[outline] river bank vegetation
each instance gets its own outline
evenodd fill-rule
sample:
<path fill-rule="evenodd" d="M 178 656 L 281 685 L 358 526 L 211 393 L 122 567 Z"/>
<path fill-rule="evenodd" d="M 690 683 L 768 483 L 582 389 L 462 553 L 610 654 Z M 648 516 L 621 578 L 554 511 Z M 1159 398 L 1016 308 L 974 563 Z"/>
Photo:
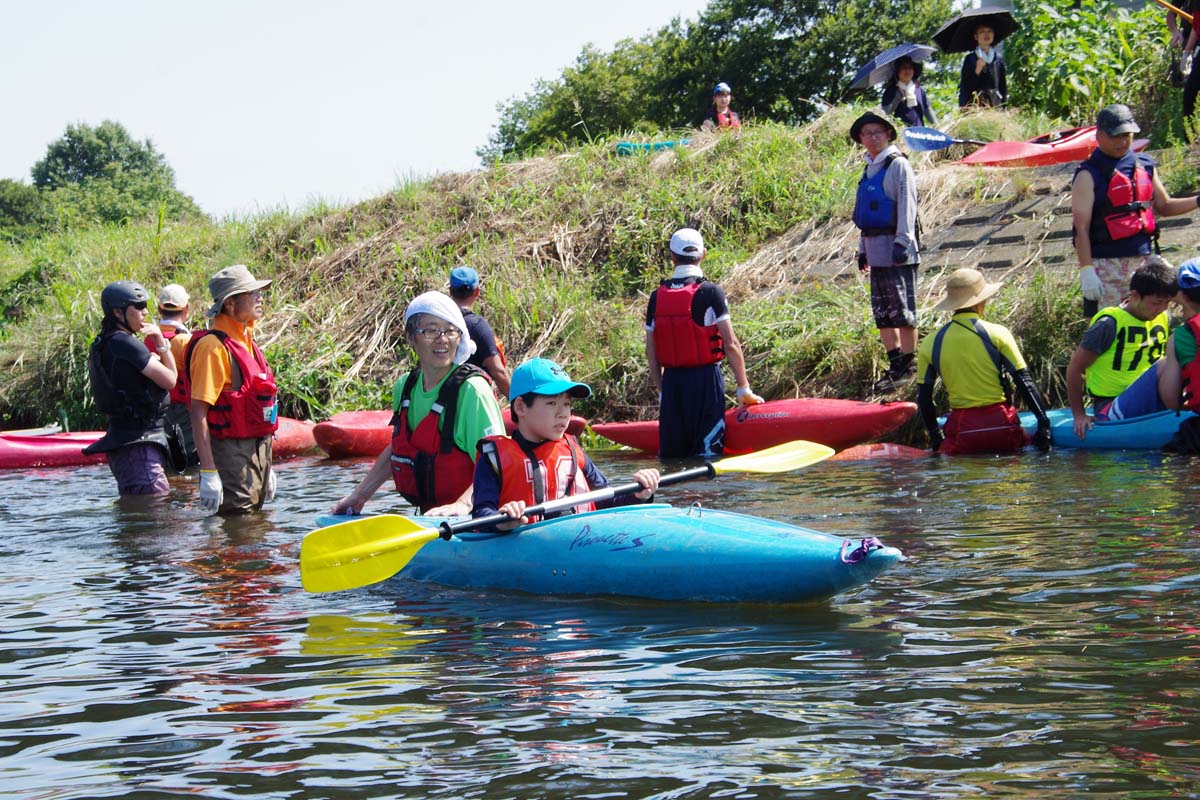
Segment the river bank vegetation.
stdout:
<path fill-rule="evenodd" d="M 217 221 L 196 213 L 188 198 L 164 192 L 156 203 L 111 219 L 71 211 L 69 201 L 0 243 L 0 427 L 44 424 L 64 412 L 72 428 L 97 428 L 103 423 L 87 392 L 86 350 L 100 323 L 99 290 L 109 281 L 131 277 L 151 289 L 176 281 L 191 291 L 196 324 L 208 302 L 207 279 L 219 268 L 239 261 L 273 282 L 260 337 L 282 385 L 283 414 L 316 420 L 342 410 L 386 407 L 392 383 L 409 363 L 402 344 L 403 310 L 409 299 L 426 289 L 445 289 L 449 269 L 463 262 L 478 268 L 485 282 L 481 308 L 506 346 L 511 365 L 537 355 L 555 358 L 596 391 L 580 412 L 596 420 L 646 418 L 655 414 L 655 395 L 644 365 L 642 320 L 647 295 L 669 271 L 665 245 L 672 231 L 686 224 L 702 230 L 710 249 L 705 272 L 727 288 L 755 391 L 769 398 L 799 396 L 866 398 L 884 360 L 869 311 L 867 284 L 852 265 L 855 235 L 849 218 L 862 161 L 846 135 L 851 121 L 874 101 L 862 98 L 799 120 L 770 121 L 764 113 L 737 135 L 712 135 L 645 122 L 609 132 L 598 122 L 586 138 L 550 137 L 533 148 L 494 148 L 484 169 L 405 183 L 384 196 L 345 207 L 320 206 Z M 1010 270 L 988 316 L 1012 327 L 1036 376 L 1054 405 L 1066 402 L 1062 372 L 1080 332 L 1078 279 L 1070 265 L 1031 262 Z M 924 228 L 932 231 L 1000 190 L 985 173 L 949 164 L 944 153 L 915 155 Z M 1095 101 L 1077 115 L 1044 98 L 1048 111 L 946 112 L 941 128 L 962 139 L 1025 139 L 1094 115 Z M 1177 193 L 1195 184 L 1194 159 L 1166 121 L 1151 133 L 1164 136 L 1163 180 Z M 687 137 L 688 146 L 622 158 L 614 153 L 617 140 L 654 141 Z M 933 70 L 926 85 L 948 110 L 956 74 Z M 930 308 L 937 294 L 936 273 L 922 274 L 920 306 Z M 1121 11 L 1109 28 L 1129 32 L 1149 18 Z M 808 266 L 834 259 L 847 266 L 839 275 Z M 932 25 L 941 6 L 931 0 L 917 17 Z M 940 317 L 925 310 L 918 323 L 926 332 Z M 1081 10 L 1093 14 L 1110 6 L 1085 0 Z M 106 173 L 110 180 L 132 181 L 124 168 Z M 89 197 L 85 183 L 66 185 L 66 191 Z M 1110 91 L 1113 85 L 1092 83 L 1085 91 Z M 911 399 L 914 387 L 888 399 Z M 1022 60 L 1009 50 L 1015 75 Z M 121 185 L 93 183 L 111 193 Z"/>

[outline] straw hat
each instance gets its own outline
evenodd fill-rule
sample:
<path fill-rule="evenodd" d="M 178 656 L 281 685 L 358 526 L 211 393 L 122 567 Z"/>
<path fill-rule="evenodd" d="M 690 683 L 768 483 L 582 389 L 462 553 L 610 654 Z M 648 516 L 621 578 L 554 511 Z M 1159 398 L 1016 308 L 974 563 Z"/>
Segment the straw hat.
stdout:
<path fill-rule="evenodd" d="M 960 268 L 950 275 L 944 286 L 945 296 L 933 309 L 937 311 L 952 311 L 971 307 L 995 295 L 1003 285 L 999 283 L 988 283 L 980 271 L 970 268 Z"/>

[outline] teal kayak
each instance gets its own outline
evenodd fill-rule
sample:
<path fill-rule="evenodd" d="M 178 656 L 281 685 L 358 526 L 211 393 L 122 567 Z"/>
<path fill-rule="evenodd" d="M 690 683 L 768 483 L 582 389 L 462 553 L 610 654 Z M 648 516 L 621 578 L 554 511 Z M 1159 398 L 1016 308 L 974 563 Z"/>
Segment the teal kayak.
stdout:
<path fill-rule="evenodd" d="M 616 154 L 625 156 L 632 155 L 636 153 L 653 152 L 671 148 L 687 146 L 691 140 L 685 138 L 683 139 L 641 143 L 636 142 L 622 141 L 616 143 L 615 148 Z"/>
<path fill-rule="evenodd" d="M 774 603 L 816 603 L 865 584 L 903 559 L 900 551 L 871 538 L 851 540 L 768 519 L 699 507 L 679 508 L 661 503 L 620 507 L 537 522 L 508 533 L 461 533 L 424 544 L 397 577 L 462 588 L 513 590 L 546 595 L 610 595 L 681 601 Z M 323 516 L 317 521 L 321 527 L 347 521 L 354 517 Z M 417 517 L 415 521 L 435 529 L 445 519 Z"/>
<path fill-rule="evenodd" d="M 1073 417 L 1070 408 L 1058 408 L 1046 412 L 1051 424 L 1053 446 L 1064 448 L 1099 449 L 1161 449 L 1174 435 L 1183 420 L 1194 415 L 1190 412 L 1165 411 L 1128 419 L 1096 422 L 1082 441 L 1075 435 Z M 1036 419 L 1031 412 L 1021 412 L 1020 419 L 1023 427 L 1031 436 L 1036 428 Z"/>

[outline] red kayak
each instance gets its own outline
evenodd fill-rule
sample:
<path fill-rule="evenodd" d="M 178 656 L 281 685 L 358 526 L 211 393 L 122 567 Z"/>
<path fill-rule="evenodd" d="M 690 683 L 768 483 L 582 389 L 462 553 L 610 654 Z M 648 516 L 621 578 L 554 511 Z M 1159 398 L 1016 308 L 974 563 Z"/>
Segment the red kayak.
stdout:
<path fill-rule="evenodd" d="M 318 446 L 327 453 L 330 458 L 346 458 L 378 455 L 391 442 L 392 430 L 389 423 L 392 417 L 392 411 L 352 411 L 335 414 L 329 420 L 317 423 L 312 432 Z M 573 415 L 567 431 L 577 437 L 587 428 L 587 419 Z M 509 434 L 515 429 L 508 408 L 501 411 Z"/>
<path fill-rule="evenodd" d="M 807 440 L 842 449 L 882 436 L 903 424 L 914 416 L 918 407 L 912 402 L 875 403 L 840 399 L 796 398 L 766 402 L 755 406 L 730 409 L 726 414 L 725 454 L 730 455 L 752 452 L 794 440 Z M 651 453 L 658 452 L 658 421 L 622 422 L 592 424 L 592 430 L 617 443 Z"/>
<path fill-rule="evenodd" d="M 104 454 L 84 455 L 81 450 L 104 436 L 103 430 L 68 433 L 26 434 L 22 432 L 0 432 L 0 469 L 86 465 L 106 462 Z M 314 424 L 280 416 L 273 451 L 275 459 L 290 458 L 314 450 L 316 446 L 312 431 Z"/>
<path fill-rule="evenodd" d="M 962 159 L 959 163 L 978 166 L 1030 167 L 1084 161 L 1097 146 L 1095 125 L 1049 133 L 1024 142 L 998 141 L 989 143 Z M 1149 139 L 1136 139 L 1133 144 L 1134 151 L 1142 151 L 1149 143 Z"/>

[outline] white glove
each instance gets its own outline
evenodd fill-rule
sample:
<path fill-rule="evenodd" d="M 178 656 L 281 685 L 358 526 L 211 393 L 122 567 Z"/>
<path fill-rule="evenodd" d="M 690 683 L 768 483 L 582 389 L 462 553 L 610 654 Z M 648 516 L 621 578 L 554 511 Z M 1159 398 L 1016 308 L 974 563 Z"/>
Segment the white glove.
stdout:
<path fill-rule="evenodd" d="M 264 495 L 264 502 L 269 502 L 275 499 L 277 487 L 277 479 L 273 467 L 268 472 Z"/>
<path fill-rule="evenodd" d="M 1083 297 L 1088 300 L 1096 301 L 1100 300 L 1104 290 L 1103 285 L 1094 267 L 1089 265 L 1080 269 L 1079 273 L 1081 289 Z"/>
<path fill-rule="evenodd" d="M 208 515 L 216 514 L 219 509 L 223 499 L 223 485 L 218 472 L 214 470 L 202 470 L 200 472 L 200 504 L 203 511 Z"/>

